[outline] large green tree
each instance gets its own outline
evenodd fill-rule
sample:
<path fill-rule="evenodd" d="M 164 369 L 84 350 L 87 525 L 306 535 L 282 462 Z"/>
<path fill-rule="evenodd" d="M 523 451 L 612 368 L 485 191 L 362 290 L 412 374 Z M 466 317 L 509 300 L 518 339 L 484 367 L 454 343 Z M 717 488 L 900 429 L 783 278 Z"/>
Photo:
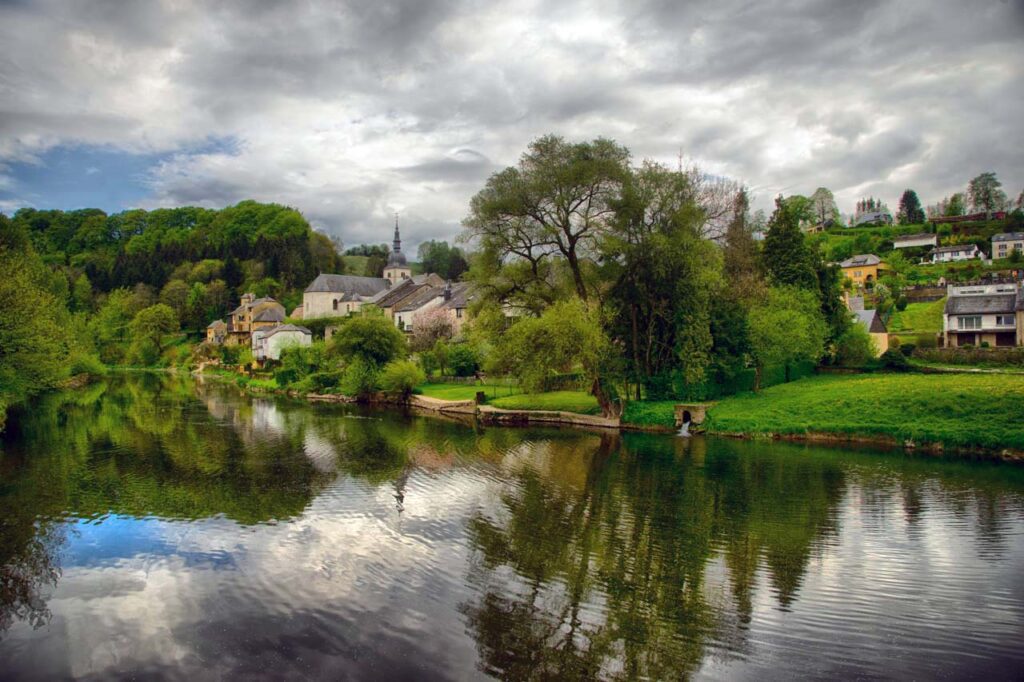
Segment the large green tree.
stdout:
<path fill-rule="evenodd" d="M 820 302 L 813 292 L 791 286 L 777 286 L 771 288 L 764 303 L 750 311 L 749 326 L 751 351 L 755 360 L 757 375 L 755 383 L 755 390 L 759 389 L 764 368 L 770 365 L 780 365 L 800 361 L 817 361 L 822 355 L 828 328 L 820 312 Z"/>
<path fill-rule="evenodd" d="M 550 289 L 548 264 L 552 259 L 564 263 L 576 295 L 583 300 L 590 298 L 595 289 L 588 265 L 597 255 L 602 238 L 606 234 L 622 184 L 628 174 L 629 151 L 610 140 L 601 138 L 589 142 L 573 143 L 553 134 L 533 141 L 517 164 L 491 176 L 484 187 L 471 201 L 469 216 L 464 221 L 467 238 L 476 240 L 487 256 L 480 263 L 498 266 L 513 262 L 524 265 L 512 283 L 496 294 L 510 299 L 532 287 Z"/>
<path fill-rule="evenodd" d="M 925 213 L 922 207 L 918 196 L 914 190 L 910 189 L 906 189 L 902 195 L 899 203 L 898 214 L 898 220 L 901 225 L 920 224 L 925 222 Z"/>
<path fill-rule="evenodd" d="M 762 261 L 769 280 L 773 285 L 792 286 L 812 290 L 817 288 L 818 282 L 815 271 L 813 255 L 799 226 L 804 208 L 801 202 L 792 201 L 793 197 L 786 199 L 780 196 L 776 200 L 776 208 L 770 220 L 762 252 Z"/>
<path fill-rule="evenodd" d="M 1001 183 L 994 172 L 984 172 L 972 179 L 968 184 L 967 193 L 972 210 L 982 212 L 994 212 L 1003 209 L 1006 204 L 1007 199 Z"/>

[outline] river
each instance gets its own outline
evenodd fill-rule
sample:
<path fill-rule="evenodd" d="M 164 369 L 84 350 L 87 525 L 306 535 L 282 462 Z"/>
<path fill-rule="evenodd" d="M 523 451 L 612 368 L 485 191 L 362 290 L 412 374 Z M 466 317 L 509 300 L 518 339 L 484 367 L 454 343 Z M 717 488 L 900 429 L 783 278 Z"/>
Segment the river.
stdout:
<path fill-rule="evenodd" d="M 537 428 L 487 428 L 431 417 L 247 396 L 231 386 L 176 376 L 142 374 L 112 378 L 77 391 L 47 396 L 15 419 L 0 443 L 0 677 L 7 679 L 477 679 L 822 679 L 827 678 L 1020 679 L 1024 668 L 1024 467 L 790 444 Z"/>

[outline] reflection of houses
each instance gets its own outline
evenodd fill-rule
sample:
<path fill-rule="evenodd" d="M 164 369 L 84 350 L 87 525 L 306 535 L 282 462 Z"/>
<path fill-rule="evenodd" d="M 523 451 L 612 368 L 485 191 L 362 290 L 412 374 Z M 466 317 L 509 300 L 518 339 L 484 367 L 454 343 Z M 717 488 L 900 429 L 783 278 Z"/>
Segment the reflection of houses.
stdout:
<path fill-rule="evenodd" d="M 992 258 L 1007 258 L 1015 251 L 1024 254 L 1024 232 L 1013 232 L 994 235 L 991 240 L 992 244 Z"/>
<path fill-rule="evenodd" d="M 885 263 L 877 256 L 873 254 L 860 254 L 843 261 L 840 265 L 845 277 L 851 280 L 855 285 L 871 289 L 879 278 L 887 273 L 888 269 Z"/>
<path fill-rule="evenodd" d="M 230 313 L 226 324 L 218 319 L 207 326 L 207 341 L 214 343 L 225 343 L 232 345 L 248 343 L 251 333 L 257 330 L 273 327 L 281 323 L 285 318 L 285 308 L 273 298 L 267 297 L 257 298 L 251 293 L 242 294 L 240 305 Z"/>
<path fill-rule="evenodd" d="M 949 286 L 947 292 L 948 296 L 944 311 L 944 330 L 945 344 L 952 347 L 968 345 L 979 346 L 983 343 L 993 346 L 1024 346 L 1024 285 L 1013 282 L 957 286 Z"/>
<path fill-rule="evenodd" d="M 286 324 L 267 329 L 261 329 L 253 332 L 251 341 L 254 358 L 259 362 L 267 360 L 279 360 L 282 349 L 292 346 L 309 346 L 312 342 L 312 334 L 309 329 L 290 324 Z"/>

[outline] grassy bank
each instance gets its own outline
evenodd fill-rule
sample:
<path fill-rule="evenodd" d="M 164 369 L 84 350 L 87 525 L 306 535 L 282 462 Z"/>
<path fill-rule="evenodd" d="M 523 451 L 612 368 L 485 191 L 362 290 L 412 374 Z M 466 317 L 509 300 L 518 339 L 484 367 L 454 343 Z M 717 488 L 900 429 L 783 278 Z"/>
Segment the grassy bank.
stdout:
<path fill-rule="evenodd" d="M 782 434 L 827 433 L 868 437 L 887 436 L 919 443 L 941 443 L 947 446 L 1024 449 L 1024 377 L 1008 375 L 954 375 L 879 374 L 847 376 L 817 376 L 767 389 L 758 394 L 744 394 L 724 399 L 710 411 L 707 427 L 710 432 L 729 433 L 775 433 Z"/>
<path fill-rule="evenodd" d="M 459 384 L 437 383 L 428 383 L 419 386 L 417 390 L 423 395 L 428 397 L 446 400 L 474 400 L 478 391 L 483 391 L 489 400 L 505 396 L 521 393 L 521 389 L 514 386 L 487 384 Z"/>
<path fill-rule="evenodd" d="M 596 399 L 588 393 L 577 391 L 555 391 L 546 393 L 532 394 L 521 394 L 498 398 L 488 403 L 495 407 L 505 409 L 524 410 L 561 411 L 592 415 L 600 415 L 601 411 Z"/>

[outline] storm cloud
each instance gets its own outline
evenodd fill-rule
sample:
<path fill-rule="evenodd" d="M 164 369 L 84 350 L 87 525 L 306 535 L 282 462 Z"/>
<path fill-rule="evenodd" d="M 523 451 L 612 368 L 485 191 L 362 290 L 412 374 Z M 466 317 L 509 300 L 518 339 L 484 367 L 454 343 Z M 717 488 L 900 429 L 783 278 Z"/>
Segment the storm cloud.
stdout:
<path fill-rule="evenodd" d="M 833 189 L 844 212 L 862 195 L 880 196 L 894 206 L 903 188 L 913 187 L 927 204 L 960 189 L 978 172 L 996 170 L 1012 197 L 1024 186 L 1020 113 L 1024 99 L 1024 2 L 991 0 L 976 2 L 716 2 L 632 1 L 483 3 L 469 0 L 384 0 L 376 2 L 57 2 L 0 2 L 0 208 L 57 205 L 59 197 L 31 186 L 18 168 L 46 163 L 53 150 L 93 148 L 154 159 L 145 172 L 122 180 L 140 185 L 145 207 L 191 204 L 221 206 L 247 198 L 295 205 L 318 227 L 351 243 L 386 241 L 392 214 L 400 211 L 407 241 L 455 237 L 471 197 L 494 171 L 515 161 L 531 140 L 550 131 L 576 139 L 610 136 L 631 149 L 635 157 L 674 163 L 680 154 L 715 175 L 732 177 L 752 187 L 762 208 L 779 192 L 808 194 L 820 185 Z"/>

